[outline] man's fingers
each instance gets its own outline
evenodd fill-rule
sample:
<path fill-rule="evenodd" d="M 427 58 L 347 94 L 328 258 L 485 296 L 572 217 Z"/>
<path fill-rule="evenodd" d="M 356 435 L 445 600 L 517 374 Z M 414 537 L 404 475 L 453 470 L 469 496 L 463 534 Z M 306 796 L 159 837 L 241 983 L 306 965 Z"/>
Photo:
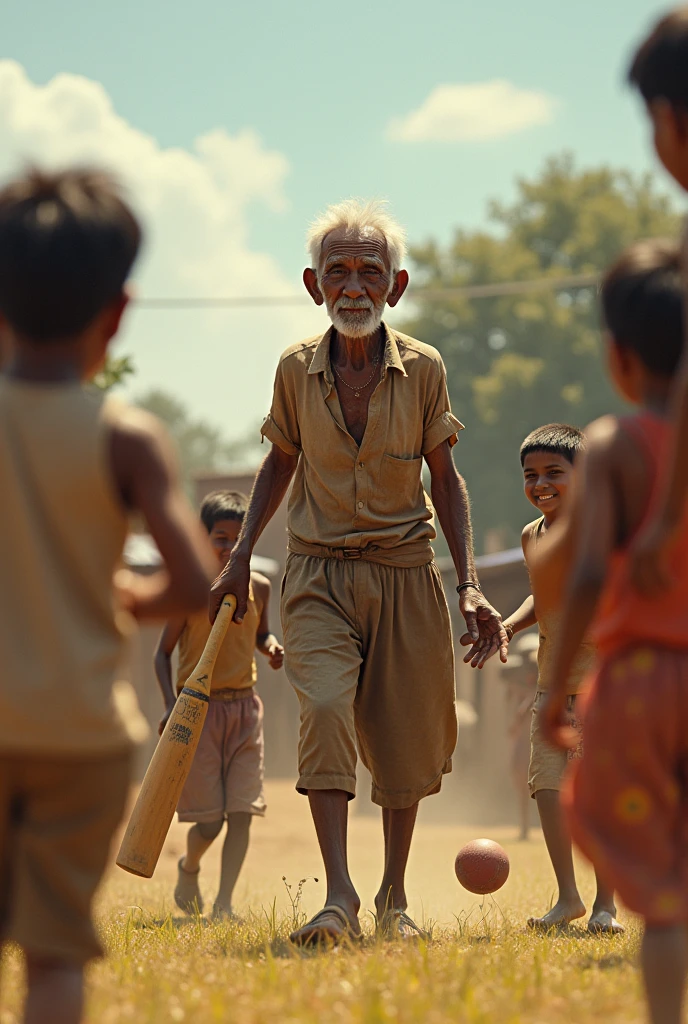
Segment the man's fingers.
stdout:
<path fill-rule="evenodd" d="M 248 601 L 248 596 L 246 592 L 241 593 L 235 593 L 236 601 L 236 606 L 233 617 L 233 621 L 239 624 L 242 622 L 247 611 Z M 233 592 L 229 589 L 228 587 L 228 592 Z"/>
<path fill-rule="evenodd" d="M 475 643 L 469 632 L 465 632 L 460 638 L 459 642 L 461 646 L 471 646 Z"/>
<path fill-rule="evenodd" d="M 473 642 L 477 642 L 480 638 L 480 634 L 477 623 L 477 613 L 473 610 L 464 610 L 463 614 L 465 619 L 467 630 Z"/>
<path fill-rule="evenodd" d="M 211 588 L 208 606 L 208 612 L 211 625 L 215 621 L 224 596 L 223 594 L 218 594 Z"/>
<path fill-rule="evenodd" d="M 482 668 L 485 664 L 497 651 L 499 647 L 499 638 L 498 634 L 495 634 L 490 641 L 485 644 L 483 650 L 479 667 Z"/>

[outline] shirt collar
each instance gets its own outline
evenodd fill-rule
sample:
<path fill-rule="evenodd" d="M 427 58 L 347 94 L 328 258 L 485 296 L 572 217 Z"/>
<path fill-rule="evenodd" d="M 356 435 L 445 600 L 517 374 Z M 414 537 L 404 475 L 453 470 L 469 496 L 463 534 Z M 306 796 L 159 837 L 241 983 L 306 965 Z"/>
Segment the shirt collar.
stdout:
<path fill-rule="evenodd" d="M 330 344 L 335 328 L 331 326 L 322 337 L 316 348 L 308 370 L 308 374 L 324 373 L 327 380 L 331 382 Z M 397 341 L 394 333 L 383 320 L 382 325 L 385 336 L 385 342 L 383 358 L 383 372 L 390 368 L 398 369 L 404 377 L 408 376 L 401 358 Z"/>

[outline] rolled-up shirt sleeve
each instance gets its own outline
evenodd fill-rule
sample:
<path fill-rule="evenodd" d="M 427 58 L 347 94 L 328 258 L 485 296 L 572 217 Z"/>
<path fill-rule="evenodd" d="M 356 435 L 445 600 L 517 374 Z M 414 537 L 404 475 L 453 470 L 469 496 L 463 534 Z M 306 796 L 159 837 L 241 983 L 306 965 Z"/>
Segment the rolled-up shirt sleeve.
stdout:
<path fill-rule="evenodd" d="M 289 374 L 285 370 L 285 363 L 281 360 L 276 372 L 271 410 L 265 419 L 261 427 L 261 435 L 289 455 L 297 455 L 301 452 L 300 435 L 294 387 Z"/>
<path fill-rule="evenodd" d="M 435 387 L 429 391 L 424 413 L 424 425 L 422 454 L 427 455 L 447 439 L 452 447 L 458 440 L 458 432 L 464 429 L 464 425 L 454 416 L 451 410 L 446 380 L 446 372 L 442 363 L 439 363 Z"/>

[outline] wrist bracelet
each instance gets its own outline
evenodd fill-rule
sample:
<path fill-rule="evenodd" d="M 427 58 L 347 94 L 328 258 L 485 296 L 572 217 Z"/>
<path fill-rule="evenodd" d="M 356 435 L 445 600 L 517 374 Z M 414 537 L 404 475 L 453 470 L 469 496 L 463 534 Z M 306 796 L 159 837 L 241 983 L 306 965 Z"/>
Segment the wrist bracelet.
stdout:
<path fill-rule="evenodd" d="M 456 587 L 456 592 L 460 594 L 463 589 L 469 588 L 473 588 L 482 593 L 481 587 L 479 583 L 470 581 L 467 581 L 460 584 Z"/>

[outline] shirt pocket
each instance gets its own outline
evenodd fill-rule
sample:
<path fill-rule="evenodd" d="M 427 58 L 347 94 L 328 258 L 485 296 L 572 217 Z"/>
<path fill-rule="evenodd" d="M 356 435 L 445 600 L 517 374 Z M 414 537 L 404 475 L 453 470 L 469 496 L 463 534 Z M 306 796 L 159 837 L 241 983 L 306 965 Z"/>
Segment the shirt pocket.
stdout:
<path fill-rule="evenodd" d="M 422 465 L 423 461 L 422 457 L 404 458 L 384 454 L 382 458 L 380 477 L 380 488 L 376 503 L 381 513 L 404 519 L 406 514 L 424 505 L 421 478 Z"/>

